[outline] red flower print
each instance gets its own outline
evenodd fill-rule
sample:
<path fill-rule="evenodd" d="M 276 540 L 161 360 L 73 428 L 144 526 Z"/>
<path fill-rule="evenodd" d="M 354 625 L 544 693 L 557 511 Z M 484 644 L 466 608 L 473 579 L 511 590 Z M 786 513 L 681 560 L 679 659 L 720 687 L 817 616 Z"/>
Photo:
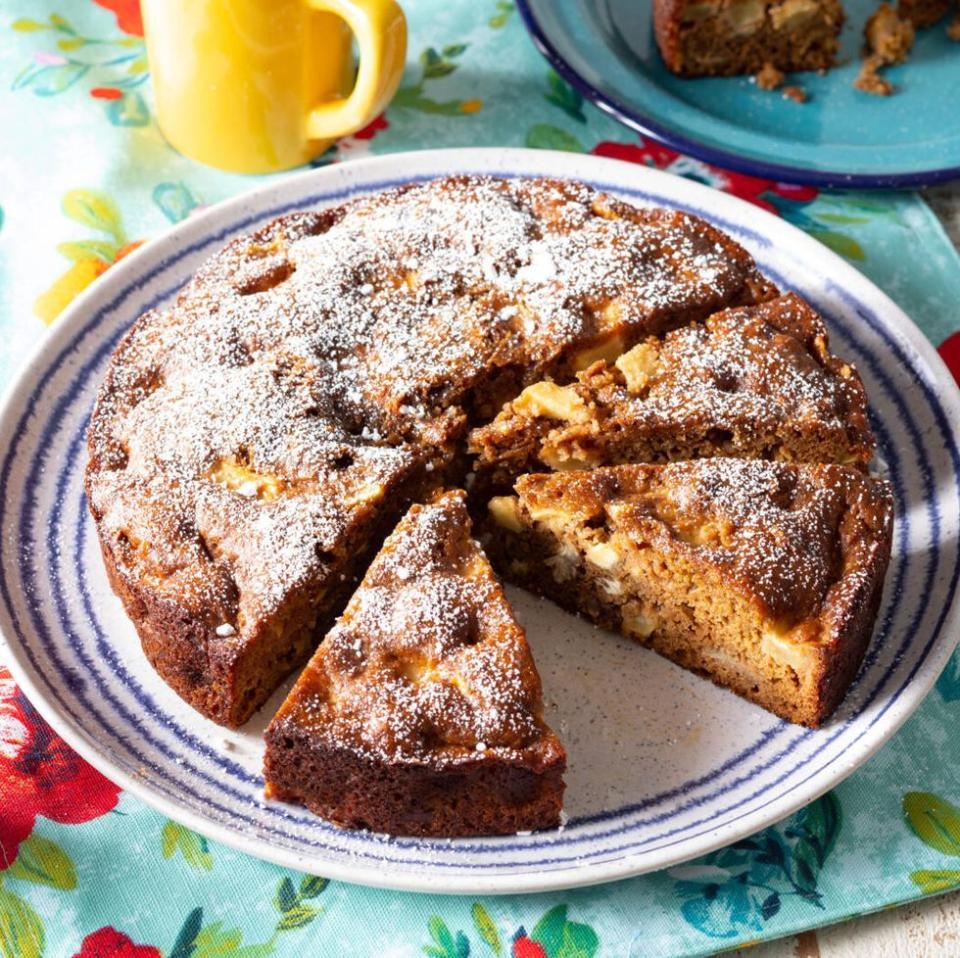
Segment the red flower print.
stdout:
<path fill-rule="evenodd" d="M 90 90 L 90 95 L 95 98 L 110 100 L 122 99 L 123 93 L 120 89 L 113 87 L 95 87 Z"/>
<path fill-rule="evenodd" d="M 779 215 L 779 207 L 768 199 L 770 195 L 795 202 L 806 203 L 816 198 L 819 192 L 814 188 L 781 183 L 719 168 L 688 157 L 650 140 L 642 139 L 640 145 L 604 141 L 597 144 L 590 152 L 596 155 L 641 164 L 692 178 L 746 200 L 770 212 Z"/>
<path fill-rule="evenodd" d="M 362 140 L 372 140 L 377 134 L 377 133 L 388 128 L 389 124 L 384 115 L 380 114 L 366 126 L 353 134 L 354 138 Z"/>
<path fill-rule="evenodd" d="M 43 721 L 18 689 L 7 671 L 0 667 L 0 796 L 0 871 L 8 867 L 16 860 L 20 843 L 31 834 L 37 814 L 63 824 L 75 824 L 92 820 L 110 811 L 117 803 L 119 789 L 75 754 Z"/>
<path fill-rule="evenodd" d="M 542 945 L 526 936 L 522 935 L 514 940 L 513 945 L 513 958 L 548 958 L 548 957 Z"/>
<path fill-rule="evenodd" d="M 134 943 L 131 938 L 111 927 L 107 926 L 92 933 L 83 940 L 80 951 L 72 958 L 161 958 L 161 952 L 157 947 L 150 945 L 139 945 Z"/>
<path fill-rule="evenodd" d="M 940 344 L 937 351 L 960 386 L 960 330 L 952 334 Z"/>
<path fill-rule="evenodd" d="M 143 36 L 143 28 L 139 0 L 93 0 L 96 4 L 114 13 L 116 17 L 118 28 L 129 35 Z"/>

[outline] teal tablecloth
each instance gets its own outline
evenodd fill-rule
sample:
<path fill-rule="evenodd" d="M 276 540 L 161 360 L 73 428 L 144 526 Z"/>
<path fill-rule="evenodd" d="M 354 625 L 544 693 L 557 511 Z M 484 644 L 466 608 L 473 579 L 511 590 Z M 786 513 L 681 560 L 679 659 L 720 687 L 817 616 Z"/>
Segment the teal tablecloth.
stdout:
<path fill-rule="evenodd" d="M 260 958 L 264 956 L 489 956 L 574 958 L 702 954 L 828 922 L 960 885 L 960 690 L 960 660 L 955 660 L 919 712 L 879 755 L 838 789 L 791 819 L 751 839 L 683 867 L 611 885 L 530 897 L 453 898 L 379 891 L 293 874 L 207 841 L 151 811 L 80 762 L 44 725 L 0 669 L 0 951 L 5 958 L 81 955 L 88 958 Z M 222 174 L 187 161 L 164 144 L 154 123 L 136 0 L 5 0 L 0 15 L 0 101 L 3 139 L 0 158 L 0 381 L 8 378 L 69 300 L 134 245 L 206 205 L 255 185 L 257 180 Z M 960 367 L 960 261 L 922 200 L 913 194 L 825 194 L 722 172 L 641 140 L 589 106 L 552 74 L 534 50 L 507 0 L 408 0 L 412 32 L 410 60 L 402 89 L 386 115 L 321 158 L 322 163 L 411 148 L 498 144 L 585 150 L 666 169 L 713 184 L 785 217 L 850 259 L 897 300 L 955 365 Z"/>

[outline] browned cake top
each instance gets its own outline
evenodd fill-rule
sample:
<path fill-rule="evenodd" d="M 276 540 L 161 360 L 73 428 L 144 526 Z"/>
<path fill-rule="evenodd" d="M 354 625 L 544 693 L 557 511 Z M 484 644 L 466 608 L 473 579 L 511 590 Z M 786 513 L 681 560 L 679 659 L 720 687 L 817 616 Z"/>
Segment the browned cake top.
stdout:
<path fill-rule="evenodd" d="M 601 361 L 578 375 L 578 382 L 561 388 L 551 384 L 536 384 L 507 406 L 494 422 L 473 432 L 472 447 L 486 459 L 495 459 L 504 442 L 524 442 L 526 431 L 537 430 L 551 448 L 562 451 L 585 434 L 597 433 L 596 442 L 664 434 L 665 443 L 719 429 L 747 443 L 753 437 L 774 441 L 812 434 L 837 448 L 818 450 L 825 460 L 842 453 L 863 464 L 872 456 L 873 442 L 868 422 L 865 391 L 854 368 L 830 354 L 826 330 L 820 316 L 796 295 L 790 294 L 759 305 L 727 310 L 659 337 L 650 337 L 613 362 Z"/>
<path fill-rule="evenodd" d="M 393 762 L 461 763 L 510 758 L 549 762 L 561 747 L 543 723 L 540 682 L 522 631 L 513 618 L 502 590 L 478 544 L 470 536 L 470 524 L 462 492 L 448 492 L 424 506 L 413 506 L 384 545 L 338 623 L 329 633 L 274 722 L 282 729 L 288 726 L 309 730 L 312 741 L 334 749 L 344 748 Z"/>
<path fill-rule="evenodd" d="M 573 359 L 577 350 L 620 335 L 631 342 L 647 330 L 771 293 L 744 250 L 697 218 L 665 210 L 637 210 L 575 184 L 464 178 L 431 182 L 363 198 L 331 211 L 290 215 L 231 245 L 204 265 L 169 310 L 140 317 L 113 357 L 91 424 L 88 492 L 102 533 L 124 574 L 241 633 L 280 606 L 291 591 L 335 574 L 357 528 L 410 472 L 434 467 L 432 448 L 446 450 L 463 425 L 457 402 L 469 406 Z"/>
<path fill-rule="evenodd" d="M 757 602 L 766 617 L 787 627 L 819 617 L 826 607 L 843 607 L 845 594 L 852 594 L 862 579 L 874 577 L 890 536 L 892 501 L 888 484 L 850 467 L 825 464 L 789 464 L 778 462 L 716 458 L 674 463 L 663 466 L 626 465 L 598 469 L 591 472 L 524 476 L 515 485 L 523 506 L 534 519 L 561 515 L 576 523 L 605 526 L 639 548 L 646 541 L 658 548 L 678 550 L 693 560 L 720 568 L 729 584 Z"/>

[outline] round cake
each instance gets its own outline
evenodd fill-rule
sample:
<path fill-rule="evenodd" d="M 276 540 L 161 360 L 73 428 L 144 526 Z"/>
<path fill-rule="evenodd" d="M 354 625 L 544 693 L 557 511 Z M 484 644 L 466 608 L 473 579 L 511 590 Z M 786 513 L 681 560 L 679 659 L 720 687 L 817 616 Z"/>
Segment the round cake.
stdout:
<path fill-rule="evenodd" d="M 158 674 L 193 707 L 220 724 L 239 726 L 308 658 L 313 657 L 267 730 L 264 774 L 269 796 L 298 802 L 341 825 L 416 835 L 496 834 L 557 825 L 563 796 L 564 748 L 544 720 L 540 676 L 493 571 L 631 638 L 792 721 L 819 726 L 843 698 L 869 642 L 890 551 L 892 503 L 889 486 L 867 472 L 874 446 L 863 385 L 854 367 L 831 353 L 824 321 L 795 294 L 781 295 L 734 240 L 688 213 L 632 206 L 576 182 L 459 177 L 412 184 L 321 211 L 291 214 L 231 243 L 202 267 L 169 308 L 139 317 L 110 360 L 89 428 L 86 490 L 108 573 Z"/>

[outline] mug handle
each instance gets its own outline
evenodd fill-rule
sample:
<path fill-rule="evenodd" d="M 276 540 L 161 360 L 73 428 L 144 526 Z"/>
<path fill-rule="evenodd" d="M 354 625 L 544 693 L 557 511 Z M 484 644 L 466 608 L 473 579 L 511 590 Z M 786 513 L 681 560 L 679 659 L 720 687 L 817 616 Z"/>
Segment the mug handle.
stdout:
<path fill-rule="evenodd" d="M 359 67 L 353 91 L 345 98 L 320 104 L 312 108 L 306 116 L 306 136 L 312 140 L 336 139 L 361 129 L 383 110 L 398 88 L 405 63 L 407 34 L 404 14 L 396 0 L 306 0 L 307 5 L 317 11 L 332 13 L 343 19 L 356 36 L 359 49 Z"/>

